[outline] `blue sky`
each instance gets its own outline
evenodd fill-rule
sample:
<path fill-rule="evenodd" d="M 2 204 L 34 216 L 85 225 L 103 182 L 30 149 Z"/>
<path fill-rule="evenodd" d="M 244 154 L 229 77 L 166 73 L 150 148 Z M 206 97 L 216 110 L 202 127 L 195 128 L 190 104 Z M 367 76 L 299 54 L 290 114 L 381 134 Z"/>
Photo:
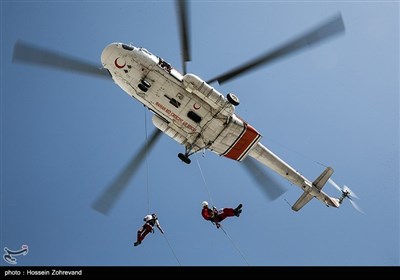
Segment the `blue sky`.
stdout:
<path fill-rule="evenodd" d="M 346 29 L 346 33 L 316 47 L 285 58 L 220 86 L 214 85 L 223 95 L 233 91 L 241 100 L 235 112 L 263 134 L 261 142 L 312 181 L 328 166 L 336 170 L 332 177 L 339 185 L 347 184 L 360 198 L 357 202 L 366 214 L 356 212 L 346 200 L 340 209 L 328 208 L 315 199 L 298 212 L 293 212 L 287 203 L 294 203 L 301 194 L 300 189 L 277 177 L 288 191 L 273 202 L 267 199 L 241 164 L 209 152 L 192 157 L 192 165 L 183 164 L 176 155 L 184 148 L 163 134 L 108 217 L 96 212 L 90 206 L 142 145 L 152 131 L 151 114 L 110 80 L 62 71 L 11 63 L 13 46 L 19 39 L 101 65 L 100 56 L 104 47 L 113 42 L 123 42 L 146 48 L 181 70 L 179 38 L 174 1 L 1 1 L 1 246 L 17 250 L 24 244 L 29 245 L 29 254 L 18 257 L 18 265 L 157 266 L 399 266 L 399 3 L 395 1 L 253 1 L 195 1 L 190 3 L 192 59 L 187 70 L 206 80 L 275 47 L 341 11 Z M 223 223 L 226 234 L 201 218 L 201 201 L 211 199 L 217 207 L 233 207 L 243 202 L 243 214 L 238 218 L 226 219 Z M 140 246 L 133 247 L 137 231 L 149 209 L 158 214 L 165 236 L 157 232 L 148 236 Z M 324 190 L 334 197 L 341 194 L 328 184 Z"/>

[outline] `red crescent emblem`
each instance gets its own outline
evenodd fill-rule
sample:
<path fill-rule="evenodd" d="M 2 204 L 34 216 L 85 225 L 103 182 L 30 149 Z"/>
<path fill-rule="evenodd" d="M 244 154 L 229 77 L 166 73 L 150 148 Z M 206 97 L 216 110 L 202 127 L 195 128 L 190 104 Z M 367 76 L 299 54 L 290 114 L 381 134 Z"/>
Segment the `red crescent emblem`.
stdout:
<path fill-rule="evenodd" d="M 119 57 L 117 57 L 114 62 L 116 67 L 120 69 L 126 66 L 126 61 L 123 65 L 119 65 L 118 62 Z"/>
<path fill-rule="evenodd" d="M 200 109 L 201 105 L 196 103 L 194 105 L 193 103 L 193 108 L 196 110 Z"/>

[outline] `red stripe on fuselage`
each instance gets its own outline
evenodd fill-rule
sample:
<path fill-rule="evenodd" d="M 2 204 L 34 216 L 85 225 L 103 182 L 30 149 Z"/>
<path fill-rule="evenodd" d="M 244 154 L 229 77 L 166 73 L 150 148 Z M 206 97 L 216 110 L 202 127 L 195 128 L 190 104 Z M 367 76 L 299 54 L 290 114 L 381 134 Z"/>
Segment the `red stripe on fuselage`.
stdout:
<path fill-rule="evenodd" d="M 243 159 L 243 158 L 248 152 L 258 141 L 261 137 L 261 135 L 251 126 L 246 123 L 245 122 L 245 127 L 244 131 L 238 138 L 235 142 L 227 152 L 225 152 L 224 156 L 239 161 Z"/>

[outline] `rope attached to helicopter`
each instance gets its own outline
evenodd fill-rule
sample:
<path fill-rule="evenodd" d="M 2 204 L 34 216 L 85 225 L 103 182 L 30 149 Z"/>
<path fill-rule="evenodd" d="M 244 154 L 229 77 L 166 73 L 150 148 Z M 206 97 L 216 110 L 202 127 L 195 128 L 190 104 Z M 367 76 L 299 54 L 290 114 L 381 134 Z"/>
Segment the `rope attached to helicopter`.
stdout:
<path fill-rule="evenodd" d="M 146 144 L 145 157 L 146 175 L 146 180 L 147 198 L 147 213 L 150 214 L 150 202 L 149 187 L 149 183 L 148 160 L 147 162 L 148 154 L 148 144 L 147 125 L 147 120 L 146 116 L 147 111 L 145 107 L 144 108 L 144 116 L 145 134 L 145 140 Z"/>
<path fill-rule="evenodd" d="M 175 258 L 179 264 L 181 266 L 182 266 L 176 254 L 175 253 L 175 252 L 172 247 L 170 243 L 165 234 L 165 232 L 163 235 L 169 247 Z"/>
<path fill-rule="evenodd" d="M 197 154 L 195 154 L 196 159 L 198 167 L 199 167 L 200 173 L 202 177 L 204 184 L 205 189 L 208 194 L 209 200 L 210 201 L 212 205 L 214 205 L 211 195 L 211 194 L 207 186 L 207 184 L 202 170 L 198 159 L 197 156 Z"/>
<path fill-rule="evenodd" d="M 235 243 L 233 239 L 229 236 L 225 229 L 223 228 L 221 224 L 219 226 L 225 234 L 232 244 L 234 248 L 235 248 L 246 263 L 249 267 L 250 265 L 241 251 Z M 214 205 L 211 194 L 208 187 L 202 170 L 198 159 L 197 156 L 197 154 L 195 154 L 196 159 L 201 175 L 203 179 L 205 189 L 208 194 L 209 199 L 212 205 Z"/>
<path fill-rule="evenodd" d="M 228 234 L 222 226 L 222 224 L 220 227 L 223 231 L 227 237 L 228 237 L 232 244 L 241 256 L 248 266 L 250 266 L 250 265 L 239 248 L 238 248 L 233 240 Z"/>
<path fill-rule="evenodd" d="M 150 201 L 149 174 L 148 159 L 147 161 L 148 153 L 148 140 L 147 117 L 147 110 L 145 106 L 144 114 L 145 136 L 146 146 L 145 155 L 146 175 L 146 179 L 147 199 L 147 213 L 150 214 Z M 163 233 L 164 238 L 166 241 L 168 246 L 175 258 L 181 267 L 181 264 L 176 254 L 167 237 L 164 231 Z"/>

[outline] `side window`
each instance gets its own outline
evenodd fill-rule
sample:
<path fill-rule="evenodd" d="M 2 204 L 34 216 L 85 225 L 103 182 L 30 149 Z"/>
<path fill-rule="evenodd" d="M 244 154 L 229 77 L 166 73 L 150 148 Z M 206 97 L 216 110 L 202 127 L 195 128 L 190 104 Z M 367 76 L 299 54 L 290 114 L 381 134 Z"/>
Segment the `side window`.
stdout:
<path fill-rule="evenodd" d="M 158 65 L 167 72 L 170 73 L 172 68 L 172 66 L 161 58 L 159 56 L 159 61 Z"/>
<path fill-rule="evenodd" d="M 199 115 L 192 111 L 189 111 L 187 114 L 188 117 L 196 123 L 200 123 L 201 121 L 201 117 Z"/>

